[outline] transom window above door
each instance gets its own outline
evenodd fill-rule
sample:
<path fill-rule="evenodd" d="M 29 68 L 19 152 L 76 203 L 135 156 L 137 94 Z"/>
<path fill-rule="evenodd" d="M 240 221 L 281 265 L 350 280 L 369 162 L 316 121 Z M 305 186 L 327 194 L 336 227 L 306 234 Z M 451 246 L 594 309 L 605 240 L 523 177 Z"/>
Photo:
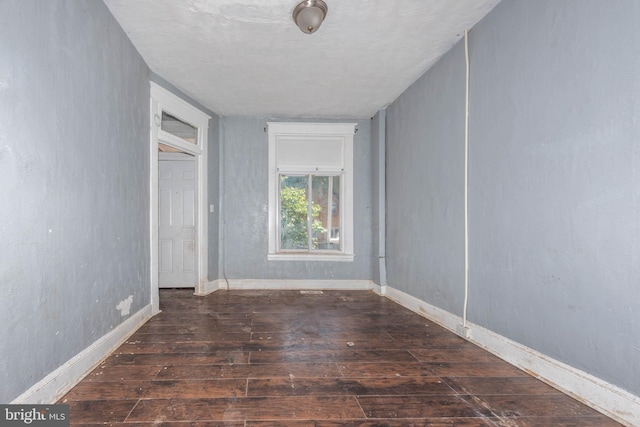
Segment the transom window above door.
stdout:
<path fill-rule="evenodd" d="M 178 152 L 183 152 L 195 155 L 200 155 L 204 153 L 209 117 L 195 107 L 189 104 L 155 83 L 151 82 L 150 87 L 152 102 L 151 108 L 153 129 L 156 135 L 161 151 Z"/>
<path fill-rule="evenodd" d="M 352 261 L 354 256 L 353 247 L 353 136 L 355 132 L 355 123 L 293 123 L 269 122 L 269 248 L 268 259 L 294 261 Z"/>
<path fill-rule="evenodd" d="M 165 132 L 189 142 L 193 144 L 197 144 L 198 132 L 198 128 L 184 121 L 165 111 L 162 111 L 162 113 L 160 129 Z"/>

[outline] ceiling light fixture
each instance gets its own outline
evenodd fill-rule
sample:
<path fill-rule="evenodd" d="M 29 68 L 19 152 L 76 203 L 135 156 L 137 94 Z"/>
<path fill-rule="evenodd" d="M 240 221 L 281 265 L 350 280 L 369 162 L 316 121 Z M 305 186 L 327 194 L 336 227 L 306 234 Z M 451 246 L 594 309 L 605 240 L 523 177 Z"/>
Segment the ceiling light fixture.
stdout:
<path fill-rule="evenodd" d="M 326 3 L 322 0 L 304 0 L 298 4 L 293 11 L 293 19 L 298 27 L 305 33 L 310 34 L 314 33 L 319 28 L 326 16 L 328 9 Z"/>

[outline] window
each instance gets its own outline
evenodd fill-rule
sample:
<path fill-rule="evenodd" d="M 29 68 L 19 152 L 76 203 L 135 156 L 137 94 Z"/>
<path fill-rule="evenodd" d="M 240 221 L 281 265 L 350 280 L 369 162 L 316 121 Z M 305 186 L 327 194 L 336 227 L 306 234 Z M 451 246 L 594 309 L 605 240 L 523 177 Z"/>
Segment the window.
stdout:
<path fill-rule="evenodd" d="M 356 124 L 306 123 L 281 123 L 269 122 L 269 260 L 277 260 L 353 261 L 353 137 Z"/>
<path fill-rule="evenodd" d="M 161 126 L 161 130 L 185 140 L 193 144 L 197 144 L 198 128 L 162 110 Z"/>
<path fill-rule="evenodd" d="M 151 82 L 152 112 L 152 121 L 154 132 L 156 132 L 160 151 L 183 152 L 198 155 L 204 154 L 205 143 L 209 117 L 187 103 L 176 97 L 170 92 Z"/>
<path fill-rule="evenodd" d="M 279 206 L 280 214 L 280 250 L 323 250 L 340 251 L 340 220 L 339 209 L 340 181 L 341 175 L 337 174 L 324 176 L 312 175 L 292 175 L 280 174 L 279 178 L 280 182 Z"/>

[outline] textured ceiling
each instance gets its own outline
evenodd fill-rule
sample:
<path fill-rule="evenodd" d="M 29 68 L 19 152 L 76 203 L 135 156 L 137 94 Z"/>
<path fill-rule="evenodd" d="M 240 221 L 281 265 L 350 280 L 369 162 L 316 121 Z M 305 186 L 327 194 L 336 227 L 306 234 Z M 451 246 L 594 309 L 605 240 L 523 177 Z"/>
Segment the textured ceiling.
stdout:
<path fill-rule="evenodd" d="M 299 0 L 104 0 L 152 70 L 212 111 L 225 116 L 273 116 L 333 118 L 368 118 L 393 101 L 462 37 L 465 29 L 471 28 L 497 4 L 500 0 L 325 0 L 329 8 L 326 20 L 316 34 L 303 34 L 292 21 L 291 13 Z"/>

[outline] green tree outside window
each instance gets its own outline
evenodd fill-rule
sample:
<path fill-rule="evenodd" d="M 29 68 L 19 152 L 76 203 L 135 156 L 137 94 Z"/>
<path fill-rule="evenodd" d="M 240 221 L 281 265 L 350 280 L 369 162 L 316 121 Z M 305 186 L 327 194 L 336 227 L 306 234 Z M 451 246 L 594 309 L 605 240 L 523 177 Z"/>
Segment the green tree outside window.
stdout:
<path fill-rule="evenodd" d="M 318 244 L 316 235 L 320 233 L 326 233 L 326 229 L 322 225 L 322 223 L 319 218 L 321 210 L 321 206 L 309 200 L 307 194 L 308 182 L 311 176 L 281 176 L 280 204 L 281 226 L 281 249 L 309 249 L 309 244 L 311 244 L 311 249 L 316 249 Z M 309 243 L 308 226 L 309 203 L 311 203 L 311 221 L 312 238 Z"/>

